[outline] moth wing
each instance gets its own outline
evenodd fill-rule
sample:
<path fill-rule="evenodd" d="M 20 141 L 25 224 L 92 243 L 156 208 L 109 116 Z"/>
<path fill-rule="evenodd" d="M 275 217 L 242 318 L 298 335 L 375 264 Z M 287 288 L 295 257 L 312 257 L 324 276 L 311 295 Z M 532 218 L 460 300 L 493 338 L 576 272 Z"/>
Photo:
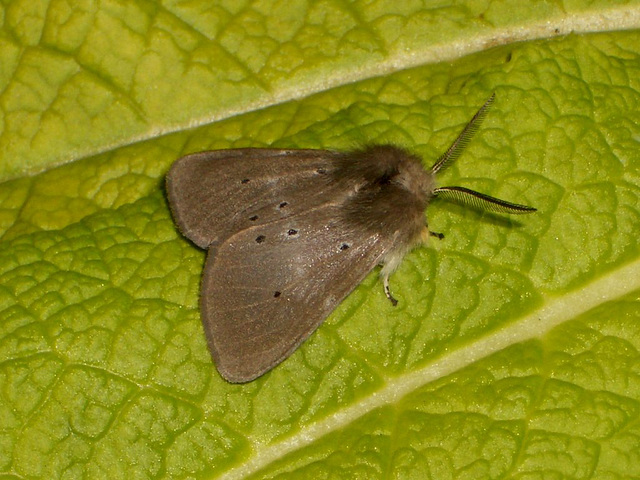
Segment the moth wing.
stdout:
<path fill-rule="evenodd" d="M 312 333 L 355 286 L 378 264 L 383 253 L 390 245 L 391 240 L 359 227 L 347 226 L 342 219 L 339 205 L 327 204 L 318 208 L 265 225 L 251 227 L 231 236 L 216 248 L 210 249 L 204 271 L 201 294 L 201 313 L 209 347 L 217 367 L 222 376 L 231 382 L 247 382 L 265 373 L 286 358 Z"/>
<path fill-rule="evenodd" d="M 322 202 L 331 187 L 328 172 L 337 153 L 324 150 L 296 150 L 254 149 L 250 148 L 201 152 L 185 156 L 174 162 L 167 176 L 167 191 L 171 210 L 176 223 L 183 234 L 201 248 L 218 243 L 238 231 L 256 225 L 267 223 L 308 208 L 315 203 Z M 304 192 L 305 202 L 291 202 Z"/>

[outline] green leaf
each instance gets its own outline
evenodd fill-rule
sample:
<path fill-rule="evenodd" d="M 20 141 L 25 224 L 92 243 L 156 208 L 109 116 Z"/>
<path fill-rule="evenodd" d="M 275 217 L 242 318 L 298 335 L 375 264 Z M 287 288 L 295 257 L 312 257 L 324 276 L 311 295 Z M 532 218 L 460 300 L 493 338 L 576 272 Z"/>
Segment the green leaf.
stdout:
<path fill-rule="evenodd" d="M 80 2 L 17 0 L 0 5 L 0 96 L 0 470 L 4 478 L 519 478 L 632 478 L 640 476 L 640 258 L 640 1 L 571 2 L 471 1 L 457 3 L 252 1 Z M 461 159 L 441 179 L 443 185 L 461 185 L 539 209 L 535 214 L 515 219 L 485 214 L 435 200 L 428 210 L 429 227 L 446 237 L 410 253 L 390 281 L 399 306 L 392 308 L 374 271 L 297 352 L 267 375 L 242 386 L 222 381 L 210 359 L 199 318 L 198 293 L 204 253 L 177 233 L 167 206 L 163 184 L 167 168 L 181 155 L 207 149 L 255 146 L 346 149 L 368 142 L 394 142 L 417 152 L 429 167 L 493 91 L 497 101 Z"/>

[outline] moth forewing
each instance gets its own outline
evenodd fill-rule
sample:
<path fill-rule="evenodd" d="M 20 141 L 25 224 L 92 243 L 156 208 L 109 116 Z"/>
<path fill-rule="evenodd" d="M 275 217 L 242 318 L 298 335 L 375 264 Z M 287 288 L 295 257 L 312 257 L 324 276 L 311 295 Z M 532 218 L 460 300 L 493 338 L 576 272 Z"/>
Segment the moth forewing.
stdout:
<path fill-rule="evenodd" d="M 211 353 L 221 374 L 230 382 L 247 382 L 268 371 L 287 357 L 311 334 L 344 298 L 377 264 L 384 250 L 390 246 L 386 239 L 379 241 L 374 234 L 357 225 L 348 228 L 341 224 L 339 207 L 328 203 L 301 215 L 286 217 L 275 222 L 243 230 L 235 234 L 207 256 L 202 283 L 201 308 L 203 323 Z"/>
<path fill-rule="evenodd" d="M 183 234 L 201 248 L 205 248 L 224 240 L 234 233 L 257 224 L 268 223 L 284 216 L 294 214 L 308 208 L 312 202 L 322 202 L 322 196 L 326 190 L 328 159 L 334 153 L 323 150 L 287 150 L 247 148 L 201 152 L 184 156 L 173 164 L 167 176 L 167 190 L 169 203 L 174 220 Z M 303 202 L 289 202 L 290 198 L 300 197 L 299 190 L 306 191 Z"/>

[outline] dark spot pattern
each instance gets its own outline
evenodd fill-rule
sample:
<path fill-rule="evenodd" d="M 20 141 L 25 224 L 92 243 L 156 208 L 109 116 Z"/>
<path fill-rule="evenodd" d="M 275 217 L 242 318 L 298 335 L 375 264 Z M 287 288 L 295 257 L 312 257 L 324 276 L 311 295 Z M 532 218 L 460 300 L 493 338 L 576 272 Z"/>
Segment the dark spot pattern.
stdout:
<path fill-rule="evenodd" d="M 256 221 L 259 217 L 256 215 L 254 215 L 248 218 L 250 219 L 248 220 L 252 221 Z"/>
<path fill-rule="evenodd" d="M 298 232 L 298 230 L 294 229 L 289 229 L 287 233 L 290 236 L 296 235 Z"/>
<path fill-rule="evenodd" d="M 351 247 L 348 244 L 344 243 L 340 246 L 340 250 L 343 251 Z"/>
<path fill-rule="evenodd" d="M 256 239 L 256 243 L 260 243 L 259 244 L 264 242 L 266 238 L 264 235 L 259 235 Z"/>
<path fill-rule="evenodd" d="M 323 175 L 327 173 L 327 170 L 323 168 L 319 168 L 315 171 L 319 174 Z"/>
<path fill-rule="evenodd" d="M 241 181 L 242 184 L 246 184 L 250 182 L 250 179 L 246 178 L 242 180 Z"/>
<path fill-rule="evenodd" d="M 281 292 L 279 291 L 275 291 L 274 294 L 274 298 L 277 298 L 281 296 Z"/>
<path fill-rule="evenodd" d="M 279 208 L 281 209 L 287 206 L 288 204 L 288 202 L 284 201 L 283 202 L 279 204 Z"/>

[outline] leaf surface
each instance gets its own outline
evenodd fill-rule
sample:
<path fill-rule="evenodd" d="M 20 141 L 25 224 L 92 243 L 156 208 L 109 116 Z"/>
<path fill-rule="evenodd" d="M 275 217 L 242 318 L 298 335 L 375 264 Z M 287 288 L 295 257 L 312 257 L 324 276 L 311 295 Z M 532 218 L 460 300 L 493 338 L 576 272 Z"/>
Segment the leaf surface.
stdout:
<path fill-rule="evenodd" d="M 561 2 L 471 1 L 425 5 L 421 2 L 203 2 L 26 2 L 4 2 L 0 37 L 0 355 L 0 470 L 5 478 L 576 478 L 627 478 L 640 476 L 640 266 L 638 241 L 640 229 L 640 2 Z M 230 385 L 219 377 L 210 359 L 199 318 L 198 293 L 204 253 L 176 233 L 162 186 L 170 164 L 184 154 L 209 149 L 247 147 L 349 148 L 371 142 L 392 142 L 413 150 L 430 166 L 493 91 L 497 102 L 461 159 L 440 178 L 443 185 L 460 185 L 539 209 L 535 215 L 508 219 L 436 201 L 426 210 L 430 228 L 446 237 L 410 253 L 390 281 L 399 306 L 392 308 L 374 271 L 297 352 L 270 373 L 246 385 Z"/>

